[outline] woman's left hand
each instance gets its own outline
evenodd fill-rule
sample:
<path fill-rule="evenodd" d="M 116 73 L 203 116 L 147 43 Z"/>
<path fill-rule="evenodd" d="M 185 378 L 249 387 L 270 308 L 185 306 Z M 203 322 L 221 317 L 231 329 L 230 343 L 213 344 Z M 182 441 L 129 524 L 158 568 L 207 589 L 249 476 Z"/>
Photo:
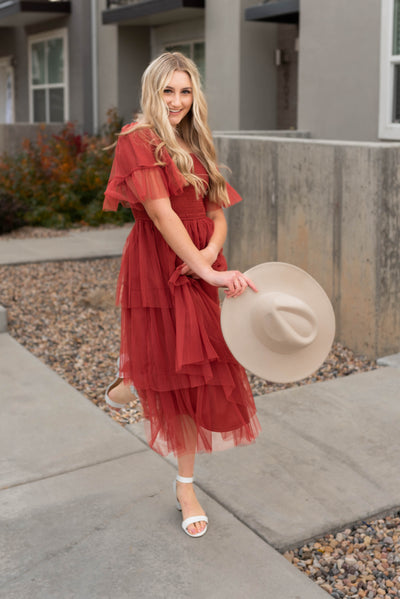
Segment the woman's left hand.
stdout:
<path fill-rule="evenodd" d="M 239 271 L 214 271 L 215 275 L 215 280 L 214 284 L 220 287 L 225 287 L 224 292 L 227 298 L 232 298 L 239 297 L 246 289 L 248 287 L 255 292 L 259 292 L 253 281 L 243 273 Z"/>

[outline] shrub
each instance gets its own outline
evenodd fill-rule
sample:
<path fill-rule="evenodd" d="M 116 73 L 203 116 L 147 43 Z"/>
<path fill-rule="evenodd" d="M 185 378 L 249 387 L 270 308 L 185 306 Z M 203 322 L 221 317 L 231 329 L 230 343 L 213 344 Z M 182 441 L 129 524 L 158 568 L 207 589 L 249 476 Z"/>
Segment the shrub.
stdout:
<path fill-rule="evenodd" d="M 47 135 L 43 128 L 39 129 L 36 142 L 24 141 L 22 152 L 17 156 L 4 155 L 0 160 L 0 188 L 5 194 L 14 198 L 17 204 L 25 207 L 24 224 L 63 228 L 76 224 L 97 225 L 107 222 L 121 223 L 132 219 L 130 211 L 121 207 L 116 213 L 102 212 L 102 204 L 114 153 L 103 149 L 115 140 L 114 133 L 120 129 L 121 124 L 115 112 L 111 110 L 108 115 L 108 122 L 101 135 L 94 137 L 78 134 L 73 123 L 67 123 L 59 134 Z"/>
<path fill-rule="evenodd" d="M 9 194 L 0 192 L 0 234 L 7 233 L 23 225 L 24 223 L 24 215 L 26 210 L 23 204 L 17 199 Z"/>

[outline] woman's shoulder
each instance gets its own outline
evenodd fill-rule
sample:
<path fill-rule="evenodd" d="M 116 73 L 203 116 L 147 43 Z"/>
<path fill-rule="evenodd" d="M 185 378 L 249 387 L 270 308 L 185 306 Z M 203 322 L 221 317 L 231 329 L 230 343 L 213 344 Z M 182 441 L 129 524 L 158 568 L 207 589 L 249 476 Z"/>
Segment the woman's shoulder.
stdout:
<path fill-rule="evenodd" d="M 155 155 L 155 151 L 160 142 L 157 137 L 153 129 L 147 126 L 139 125 L 136 121 L 126 125 L 122 128 L 118 137 L 116 152 L 117 156 L 122 156 L 127 157 L 136 163 L 151 165 L 157 162 Z"/>
<path fill-rule="evenodd" d="M 119 139 L 127 138 L 130 143 L 137 144 L 149 144 L 156 146 L 160 143 L 160 139 L 157 135 L 152 127 L 148 125 L 139 123 L 135 121 L 134 122 L 127 124 L 123 126 L 119 135 Z"/>

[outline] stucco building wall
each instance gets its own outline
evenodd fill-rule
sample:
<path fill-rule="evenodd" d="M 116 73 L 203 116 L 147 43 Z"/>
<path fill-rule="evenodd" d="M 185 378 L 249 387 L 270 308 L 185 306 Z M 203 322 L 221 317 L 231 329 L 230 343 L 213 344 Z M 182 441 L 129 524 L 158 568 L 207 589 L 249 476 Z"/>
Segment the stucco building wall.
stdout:
<path fill-rule="evenodd" d="M 272 24 L 249 22 L 244 21 L 244 9 L 252 4 L 252 0 L 221 0 L 207 3 L 205 18 L 206 56 L 206 91 L 210 109 L 210 123 L 212 128 L 220 130 L 247 129 L 272 129 L 276 127 L 276 71 L 274 63 L 274 52 L 276 45 L 277 26 Z"/>
<path fill-rule="evenodd" d="M 325 139 L 376 141 L 378 137 L 379 98 L 380 22 L 381 3 L 376 0 L 334 0 L 321 2 L 321 0 L 301 0 L 299 51 L 298 128 L 311 131 L 313 137 Z"/>

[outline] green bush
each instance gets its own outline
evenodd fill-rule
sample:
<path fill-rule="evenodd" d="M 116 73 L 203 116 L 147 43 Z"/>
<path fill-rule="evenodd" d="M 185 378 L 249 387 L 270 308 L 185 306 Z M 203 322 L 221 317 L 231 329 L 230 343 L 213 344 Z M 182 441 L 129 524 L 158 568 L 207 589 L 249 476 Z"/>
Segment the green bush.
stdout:
<path fill-rule="evenodd" d="M 121 123 L 114 111 L 109 111 L 108 122 L 101 135 L 94 137 L 77 134 L 73 123 L 67 123 L 59 134 L 46 135 L 43 128 L 39 130 L 36 142 L 24 141 L 22 152 L 17 156 L 3 155 L 0 160 L 0 192 L 12 197 L 19 205 L 24 207 L 23 224 L 59 228 L 65 228 L 75 224 L 96 226 L 105 223 L 122 223 L 133 219 L 129 209 L 120 208 L 116 213 L 102 211 L 102 206 L 113 157 L 113 151 L 103 149 L 115 141 L 115 132 L 120 130 Z"/>

